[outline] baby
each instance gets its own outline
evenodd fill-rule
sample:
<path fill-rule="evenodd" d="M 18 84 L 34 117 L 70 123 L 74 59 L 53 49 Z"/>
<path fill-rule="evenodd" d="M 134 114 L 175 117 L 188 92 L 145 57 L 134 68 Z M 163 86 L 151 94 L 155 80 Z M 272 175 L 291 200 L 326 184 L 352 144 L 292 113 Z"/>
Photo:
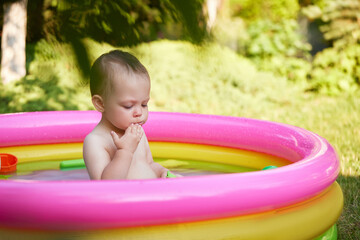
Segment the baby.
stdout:
<path fill-rule="evenodd" d="M 102 112 L 102 118 L 95 128 L 85 137 L 83 148 L 83 155 L 88 173 L 91 179 L 137 179 L 166 178 L 168 170 L 153 161 L 147 138 L 142 128 L 148 117 L 148 104 L 150 97 L 150 77 L 145 67 L 141 64 L 137 58 L 126 52 L 114 50 L 99 57 L 94 63 L 91 69 L 90 78 L 90 87 L 92 98 L 92 102 L 97 111 Z"/>

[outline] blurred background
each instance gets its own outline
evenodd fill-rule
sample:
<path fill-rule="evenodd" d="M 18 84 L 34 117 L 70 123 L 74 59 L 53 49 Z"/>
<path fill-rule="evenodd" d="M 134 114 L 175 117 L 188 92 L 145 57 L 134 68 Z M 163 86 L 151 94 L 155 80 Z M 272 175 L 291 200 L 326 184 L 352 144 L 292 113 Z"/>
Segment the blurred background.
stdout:
<path fill-rule="evenodd" d="M 57 110 L 86 110 L 93 109 L 88 85 L 90 64 L 100 55 L 116 48 L 131 52 L 146 66 L 150 74 L 152 83 L 150 111 L 171 111 L 238 116 L 282 122 L 308 129 L 324 137 L 337 149 L 341 162 L 341 173 L 338 180 L 345 194 L 345 208 L 339 223 L 339 239 L 360 239 L 360 163 L 360 0 L 128 0 L 2 0 L 0 15 L 1 57 L 0 113 Z"/>

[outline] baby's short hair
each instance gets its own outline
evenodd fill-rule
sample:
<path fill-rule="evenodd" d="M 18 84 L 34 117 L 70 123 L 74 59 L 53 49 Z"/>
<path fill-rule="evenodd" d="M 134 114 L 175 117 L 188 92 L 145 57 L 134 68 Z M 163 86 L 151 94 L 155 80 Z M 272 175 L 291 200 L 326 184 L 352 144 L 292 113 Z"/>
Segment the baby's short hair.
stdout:
<path fill-rule="evenodd" d="M 125 70 L 127 74 L 131 72 L 144 75 L 146 78 L 150 79 L 148 72 L 138 59 L 130 53 L 119 50 L 114 50 L 100 56 L 93 64 L 90 73 L 90 87 L 91 95 L 98 95 L 103 96 L 110 87 L 111 89 L 111 79 L 113 79 L 114 74 L 117 74 L 119 72 L 114 72 L 114 64 L 121 67 L 124 72 Z"/>

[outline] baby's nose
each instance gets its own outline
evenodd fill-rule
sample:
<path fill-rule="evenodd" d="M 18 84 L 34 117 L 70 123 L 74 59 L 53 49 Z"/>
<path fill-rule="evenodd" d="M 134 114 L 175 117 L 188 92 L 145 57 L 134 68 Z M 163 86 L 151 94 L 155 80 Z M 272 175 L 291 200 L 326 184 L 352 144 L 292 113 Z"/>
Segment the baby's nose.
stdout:
<path fill-rule="evenodd" d="M 137 117 L 141 116 L 142 114 L 142 109 L 140 107 L 136 107 L 134 110 L 134 116 Z"/>

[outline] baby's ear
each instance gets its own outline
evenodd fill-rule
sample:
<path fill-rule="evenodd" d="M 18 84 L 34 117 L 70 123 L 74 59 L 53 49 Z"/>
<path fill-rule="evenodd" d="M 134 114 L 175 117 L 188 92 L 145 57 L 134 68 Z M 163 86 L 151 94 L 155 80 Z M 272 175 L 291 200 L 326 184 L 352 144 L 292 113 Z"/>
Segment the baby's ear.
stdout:
<path fill-rule="evenodd" d="M 104 102 L 101 96 L 99 95 L 93 95 L 92 98 L 92 102 L 96 110 L 100 112 L 104 112 Z"/>

